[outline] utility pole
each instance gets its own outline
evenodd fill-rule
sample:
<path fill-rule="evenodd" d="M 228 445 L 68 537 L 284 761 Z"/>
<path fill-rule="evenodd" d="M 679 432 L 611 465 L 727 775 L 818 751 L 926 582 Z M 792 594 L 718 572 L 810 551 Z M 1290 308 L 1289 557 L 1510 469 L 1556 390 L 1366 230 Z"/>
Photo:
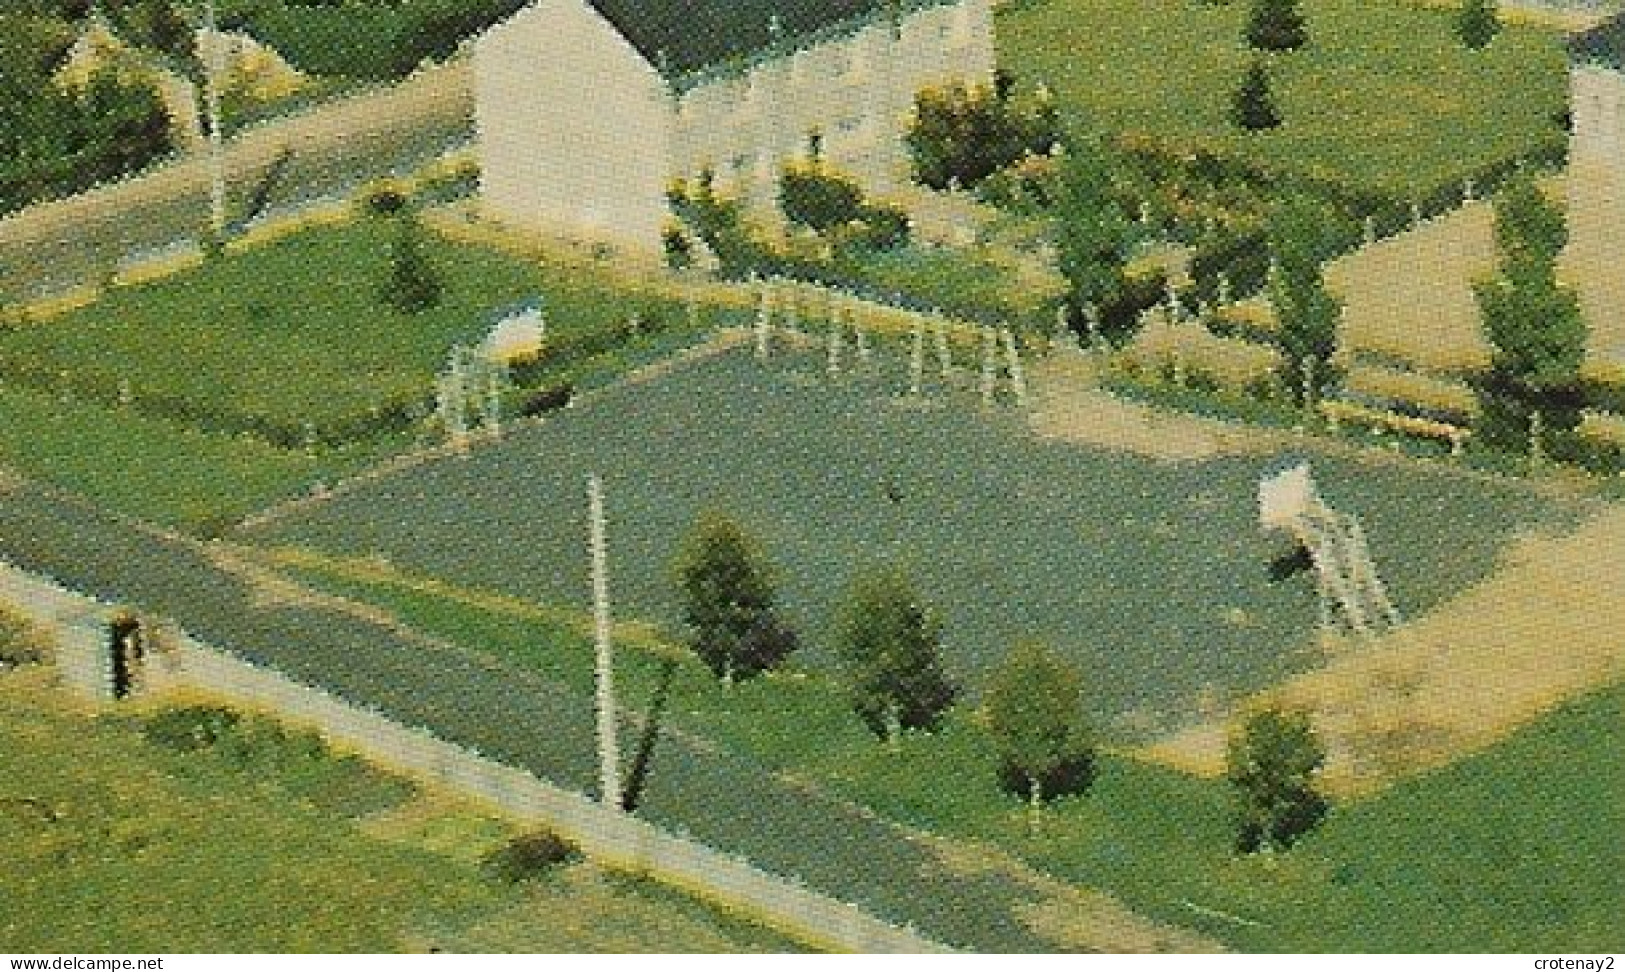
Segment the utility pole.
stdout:
<path fill-rule="evenodd" d="M 213 242 L 217 245 L 224 243 L 226 223 L 226 182 L 221 114 L 220 76 L 223 71 L 224 46 L 218 29 L 214 0 L 204 0 L 204 36 L 207 47 L 203 59 L 206 108 L 208 126 L 210 181 L 210 226 Z"/>
<path fill-rule="evenodd" d="M 604 502 L 601 479 L 595 474 L 588 476 L 589 521 L 595 632 L 597 730 L 600 766 L 600 803 L 619 811 L 623 805 L 616 711 L 613 681 L 613 664 Z"/>

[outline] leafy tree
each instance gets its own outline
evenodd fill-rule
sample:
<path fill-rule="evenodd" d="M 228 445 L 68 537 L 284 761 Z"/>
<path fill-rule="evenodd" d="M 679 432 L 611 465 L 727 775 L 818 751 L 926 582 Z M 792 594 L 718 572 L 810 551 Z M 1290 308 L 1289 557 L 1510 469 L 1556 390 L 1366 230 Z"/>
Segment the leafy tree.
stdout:
<path fill-rule="evenodd" d="M 1497 277 L 1474 284 L 1484 332 L 1491 349 L 1491 365 L 1475 384 L 1481 407 L 1480 436 L 1492 446 L 1540 455 L 1553 443 L 1563 443 L 1579 422 L 1584 396 L 1580 373 L 1588 333 L 1575 295 L 1556 281 L 1555 261 L 1567 239 L 1560 211 L 1545 199 L 1531 179 L 1521 179 L 1500 196 L 1496 205 L 1496 236 L 1500 259 Z"/>
<path fill-rule="evenodd" d="M 1293 51 L 1308 43 L 1307 27 L 1304 18 L 1298 8 L 1298 0 L 1254 0 L 1245 29 L 1245 39 L 1252 48 L 1263 51 Z"/>
<path fill-rule="evenodd" d="M 128 7 L 120 19 L 127 38 L 137 44 L 162 53 L 184 64 L 190 69 L 194 61 L 193 31 L 189 22 L 176 7 L 173 0 L 140 0 Z"/>
<path fill-rule="evenodd" d="M 1498 198 L 1496 206 L 1495 238 L 1498 250 L 1504 260 L 1553 263 L 1567 244 L 1568 238 L 1564 215 L 1560 209 L 1548 202 L 1532 178 L 1522 177 L 1509 184 Z"/>
<path fill-rule="evenodd" d="M 1255 59 L 1251 64 L 1241 84 L 1232 97 L 1231 118 L 1234 124 L 1247 131 L 1261 131 L 1277 128 L 1283 123 L 1275 102 L 1267 69 L 1262 59 Z"/>
<path fill-rule="evenodd" d="M 437 305 L 442 298 L 444 285 L 439 272 L 424 251 L 421 228 L 414 214 L 405 212 L 397 217 L 397 232 L 392 245 L 391 275 L 380 296 L 387 305 L 402 313 L 419 313 Z"/>
<path fill-rule="evenodd" d="M 779 665 L 796 647 L 796 636 L 779 620 L 775 608 L 776 593 L 772 567 L 740 525 L 726 516 L 709 514 L 701 518 L 680 551 L 675 571 L 683 601 L 683 617 L 690 634 L 690 645 L 699 657 L 727 685 Z"/>
<path fill-rule="evenodd" d="M 959 694 L 941 667 L 939 626 L 905 575 L 896 568 L 863 574 L 853 583 L 839 623 L 839 650 L 848 672 L 855 710 L 869 728 L 895 749 L 905 729 L 933 730 Z"/>
<path fill-rule="evenodd" d="M 997 741 L 1001 760 L 1001 781 L 1007 788 L 1025 794 L 1035 821 L 1044 801 L 1085 790 L 1093 779 L 1094 753 L 1082 716 L 1082 679 L 1076 669 L 1039 641 L 1024 641 L 1015 646 L 992 676 L 985 703 L 990 730 Z"/>
<path fill-rule="evenodd" d="M 0 12 L 0 215 L 38 201 L 70 195 L 141 169 L 173 151 L 169 118 L 159 95 L 147 84 L 125 83 L 110 71 L 94 76 L 82 91 L 62 90 L 51 77 L 59 58 L 73 42 L 74 28 L 63 21 Z"/>
<path fill-rule="evenodd" d="M 1305 200 L 1291 200 L 1275 215 L 1270 234 L 1271 250 L 1276 262 L 1268 287 L 1279 325 L 1276 338 L 1284 359 L 1283 383 L 1298 403 L 1312 409 L 1335 377 L 1330 361 L 1337 348 L 1337 331 L 1342 307 L 1324 288 L 1323 261 L 1327 255 L 1323 212 Z"/>
<path fill-rule="evenodd" d="M 933 189 L 944 190 L 956 185 L 969 189 L 979 185 L 983 180 L 1027 155 L 1043 155 L 1051 151 L 1059 138 L 1058 117 L 1052 101 L 1044 96 L 1031 111 L 1018 106 L 1012 96 L 1013 84 L 1006 74 L 994 86 L 957 84 L 924 89 L 916 95 L 913 121 L 904 139 L 913 160 L 916 181 Z"/>
<path fill-rule="evenodd" d="M 1091 314 L 1098 323 L 1101 337 L 1116 341 L 1131 333 L 1138 320 L 1137 312 L 1122 314 L 1130 288 L 1126 267 L 1138 237 L 1134 225 L 1112 190 L 1114 173 L 1103 145 L 1091 139 L 1069 139 L 1062 154 L 1060 180 L 1056 195 L 1056 239 L 1059 269 L 1068 283 L 1067 310 L 1074 327 L 1089 338 L 1087 322 Z"/>
<path fill-rule="evenodd" d="M 1297 839 L 1315 827 L 1324 818 L 1328 804 L 1314 789 L 1314 778 L 1325 763 L 1325 751 L 1306 713 L 1267 708 L 1253 713 L 1229 741 L 1227 752 L 1227 777 L 1238 793 L 1238 821 L 1237 850 L 1243 853 L 1289 848 Z"/>
<path fill-rule="evenodd" d="M 1495 0 L 1467 0 L 1457 15 L 1455 27 L 1458 36 L 1465 47 L 1471 50 L 1480 50 L 1488 46 L 1500 31 L 1501 25 Z"/>

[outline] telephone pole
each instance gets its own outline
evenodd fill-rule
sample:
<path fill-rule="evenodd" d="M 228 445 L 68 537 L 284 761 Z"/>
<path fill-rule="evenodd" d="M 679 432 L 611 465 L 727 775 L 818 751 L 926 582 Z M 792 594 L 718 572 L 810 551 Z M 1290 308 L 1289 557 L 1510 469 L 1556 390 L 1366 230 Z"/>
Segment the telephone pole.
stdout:
<path fill-rule="evenodd" d="M 619 756 L 618 729 L 613 682 L 613 664 L 605 518 L 602 483 L 597 474 L 588 476 L 589 524 L 595 635 L 597 732 L 600 764 L 599 802 L 615 810 L 622 809 L 622 787 Z"/>
<path fill-rule="evenodd" d="M 226 223 L 226 182 L 221 114 L 220 76 L 223 71 L 224 48 L 218 28 L 214 0 L 205 0 L 203 38 L 207 47 L 201 59 L 203 63 L 206 108 L 208 128 L 210 180 L 210 227 L 213 241 L 216 245 L 224 243 Z"/>

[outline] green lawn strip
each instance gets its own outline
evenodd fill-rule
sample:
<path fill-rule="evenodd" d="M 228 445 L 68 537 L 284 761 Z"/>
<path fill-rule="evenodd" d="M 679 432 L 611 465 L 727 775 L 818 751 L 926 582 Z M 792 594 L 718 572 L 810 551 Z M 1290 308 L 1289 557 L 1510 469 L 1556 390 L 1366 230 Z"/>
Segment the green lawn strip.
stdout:
<path fill-rule="evenodd" d="M 95 499 L 116 510 L 186 529 L 218 527 L 370 459 L 373 454 L 363 450 L 323 450 L 313 454 L 279 449 L 255 439 L 197 432 L 173 423 L 8 386 L 0 388 L 0 464 Z"/>
<path fill-rule="evenodd" d="M 928 249 L 909 247 L 893 251 L 868 254 L 836 264 L 836 272 L 883 296 L 973 320 L 1025 325 L 1048 324 L 1039 318 L 1045 295 L 1018 292 L 1011 271 L 992 262 L 985 254 L 966 249 Z"/>
<path fill-rule="evenodd" d="M 1510 23 L 1485 51 L 1466 51 L 1453 33 L 1455 13 L 1385 0 L 1306 0 L 1302 5 L 1312 41 L 1305 49 L 1270 60 L 1284 126 L 1269 133 L 1244 133 L 1228 121 L 1229 100 L 1252 55 L 1240 38 L 1248 4 L 1207 4 L 1184 0 L 1028 0 L 1002 8 L 996 19 L 1001 64 L 1021 78 L 1051 86 L 1066 117 L 1112 132 L 1135 131 L 1249 160 L 1263 167 L 1416 195 L 1562 137 L 1556 119 L 1566 108 L 1567 74 L 1560 31 Z"/>
<path fill-rule="evenodd" d="M 1337 806 L 1324 829 L 1278 860 L 1239 859 L 1230 852 L 1230 810 L 1226 785 L 1110 754 L 1090 795 L 1055 804 L 1038 834 L 1029 831 L 1022 803 L 997 790 L 993 747 L 973 715 L 961 708 L 938 735 L 909 737 L 900 756 L 889 753 L 859 726 L 836 682 L 823 675 L 793 670 L 726 689 L 689 659 L 677 665 L 667 712 L 678 724 L 780 770 L 820 782 L 898 822 L 943 834 L 996 844 L 1052 874 L 1112 893 L 1151 918 L 1192 927 L 1249 950 L 1532 950 L 1608 945 L 1607 919 L 1622 901 L 1617 848 L 1621 770 L 1617 760 L 1625 686 L 1576 702 L 1489 751 L 1351 806 Z M 332 571 L 305 567 L 300 579 L 396 611 L 407 623 L 529 666 L 585 690 L 592 682 L 591 648 L 576 625 L 538 622 L 388 582 L 362 582 Z M 616 658 L 622 703 L 637 710 L 651 697 L 665 656 L 625 647 Z"/>
<path fill-rule="evenodd" d="M 742 313 L 703 307 L 696 316 L 672 302 L 611 289 L 582 271 L 545 268 L 431 236 L 427 244 L 448 279 L 448 301 L 423 315 L 398 315 L 379 306 L 375 295 L 388 266 L 389 231 L 373 222 L 318 229 L 162 281 L 116 291 L 98 304 L 60 320 L 0 332 L 0 463 L 93 498 L 110 508 L 194 532 L 212 533 L 255 511 L 366 467 L 419 441 L 427 426 L 410 422 L 411 411 L 426 412 L 434 376 L 452 343 L 482 338 L 493 308 L 541 294 L 546 300 L 553 354 L 523 376 L 531 384 L 573 383 L 579 388 L 600 386 L 700 339 L 714 327 L 741 324 Z M 315 449 L 301 447 L 306 421 L 323 434 Z M 635 335 L 624 331 L 633 314 L 649 325 Z M 517 409 L 526 395 L 521 388 L 508 404 Z M 394 409 L 402 418 L 368 422 Z M 134 402 L 118 404 L 122 389 Z"/>

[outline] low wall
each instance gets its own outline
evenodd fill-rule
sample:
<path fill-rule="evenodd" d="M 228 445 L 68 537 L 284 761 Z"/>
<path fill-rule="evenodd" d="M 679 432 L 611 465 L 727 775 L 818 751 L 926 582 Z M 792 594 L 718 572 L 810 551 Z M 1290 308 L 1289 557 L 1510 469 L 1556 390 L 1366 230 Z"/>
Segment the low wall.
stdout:
<path fill-rule="evenodd" d="M 385 769 L 471 798 L 524 825 L 546 827 L 578 844 L 586 855 L 610 868 L 647 876 L 682 889 L 816 946 L 833 950 L 868 953 L 915 953 L 947 951 L 941 945 L 756 867 L 746 861 L 668 833 L 636 817 L 610 810 L 583 796 L 434 736 L 242 659 L 160 624 L 151 643 L 139 684 L 144 695 L 189 691 L 316 730 L 337 747 L 357 752 Z M 59 672 L 66 686 L 90 697 L 108 699 L 107 628 L 115 609 L 0 562 L 0 602 L 17 609 L 54 641 Z"/>

